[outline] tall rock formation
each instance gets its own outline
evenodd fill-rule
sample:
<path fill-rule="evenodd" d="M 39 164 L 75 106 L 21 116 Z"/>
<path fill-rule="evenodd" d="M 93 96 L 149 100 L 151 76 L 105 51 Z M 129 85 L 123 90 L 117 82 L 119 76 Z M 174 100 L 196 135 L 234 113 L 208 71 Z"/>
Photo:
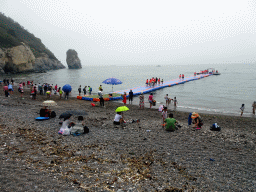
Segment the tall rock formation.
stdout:
<path fill-rule="evenodd" d="M 80 58 L 79 60 L 78 55 L 76 51 L 72 49 L 69 49 L 66 54 L 67 55 L 66 60 L 69 69 L 78 69 L 82 68 Z"/>

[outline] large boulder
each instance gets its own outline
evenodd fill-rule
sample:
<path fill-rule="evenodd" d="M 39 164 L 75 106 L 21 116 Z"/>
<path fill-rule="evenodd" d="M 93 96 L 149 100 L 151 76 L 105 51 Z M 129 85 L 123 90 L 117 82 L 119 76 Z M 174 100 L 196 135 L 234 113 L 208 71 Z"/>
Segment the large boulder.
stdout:
<path fill-rule="evenodd" d="M 35 72 L 44 72 L 49 70 L 53 70 L 62 69 L 66 67 L 59 61 L 54 59 L 50 59 L 48 55 L 44 53 L 40 55 L 42 56 L 37 58 L 36 57 L 35 64 L 35 68 L 34 66 Z"/>
<path fill-rule="evenodd" d="M 6 73 L 4 72 L 5 60 L 5 53 L 0 47 L 0 73 Z"/>
<path fill-rule="evenodd" d="M 82 68 L 80 58 L 79 60 L 78 55 L 76 51 L 72 49 L 69 49 L 66 54 L 67 55 L 66 60 L 69 69 L 78 69 Z"/>
<path fill-rule="evenodd" d="M 5 58 L 5 62 L 4 71 L 7 72 L 16 73 L 25 72 L 34 71 L 35 57 L 31 50 L 28 46 L 23 43 L 21 45 L 7 49 L 6 55 Z"/>

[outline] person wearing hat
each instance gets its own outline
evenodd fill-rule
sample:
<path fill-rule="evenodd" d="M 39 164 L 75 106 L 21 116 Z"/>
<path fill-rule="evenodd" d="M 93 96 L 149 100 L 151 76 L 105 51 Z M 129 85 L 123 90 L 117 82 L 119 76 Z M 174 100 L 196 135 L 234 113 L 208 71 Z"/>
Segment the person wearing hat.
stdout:
<path fill-rule="evenodd" d="M 144 109 L 144 95 L 142 91 L 141 94 L 139 97 L 140 102 L 139 103 L 140 109 Z"/>
<path fill-rule="evenodd" d="M 192 123 L 194 124 L 193 128 L 200 129 L 201 128 L 203 124 L 201 118 L 198 113 L 194 112 L 193 112 L 191 116 L 192 120 L 193 119 Z"/>

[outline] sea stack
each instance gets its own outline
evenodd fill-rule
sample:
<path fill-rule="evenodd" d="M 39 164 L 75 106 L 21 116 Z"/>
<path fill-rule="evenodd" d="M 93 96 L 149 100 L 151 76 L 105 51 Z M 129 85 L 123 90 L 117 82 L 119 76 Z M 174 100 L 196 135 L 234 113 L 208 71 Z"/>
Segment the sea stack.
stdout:
<path fill-rule="evenodd" d="M 72 49 L 69 49 L 66 54 L 67 55 L 66 60 L 69 69 L 78 69 L 82 68 L 80 58 L 79 60 L 78 55 L 76 51 Z"/>

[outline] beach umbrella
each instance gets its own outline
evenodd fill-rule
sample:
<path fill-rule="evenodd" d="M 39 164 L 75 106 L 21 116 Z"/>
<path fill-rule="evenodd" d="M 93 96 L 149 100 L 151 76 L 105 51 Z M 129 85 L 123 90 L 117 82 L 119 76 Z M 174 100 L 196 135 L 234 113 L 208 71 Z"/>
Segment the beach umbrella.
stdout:
<path fill-rule="evenodd" d="M 102 83 L 107 84 L 111 84 L 112 86 L 112 92 L 113 90 L 113 85 L 122 84 L 122 83 L 119 79 L 115 78 L 111 77 L 113 78 L 109 78 L 103 81 Z"/>
<path fill-rule="evenodd" d="M 65 92 L 71 92 L 72 89 L 71 85 L 67 84 L 63 86 L 62 90 Z"/>
<path fill-rule="evenodd" d="M 66 112 L 62 113 L 59 117 L 59 119 L 63 118 L 66 119 L 71 117 L 72 115 L 72 114 L 68 112 Z"/>
<path fill-rule="evenodd" d="M 129 109 L 129 108 L 125 106 L 120 106 L 122 107 L 118 107 L 116 110 L 116 112 L 121 112 L 130 110 Z"/>
<path fill-rule="evenodd" d="M 56 106 L 57 104 L 55 101 L 51 100 L 47 100 L 43 102 L 42 105 L 45 106 Z"/>
<path fill-rule="evenodd" d="M 66 113 L 73 114 L 71 115 L 79 116 L 88 115 L 88 113 L 86 111 L 82 110 L 69 110 L 64 113 Z"/>

